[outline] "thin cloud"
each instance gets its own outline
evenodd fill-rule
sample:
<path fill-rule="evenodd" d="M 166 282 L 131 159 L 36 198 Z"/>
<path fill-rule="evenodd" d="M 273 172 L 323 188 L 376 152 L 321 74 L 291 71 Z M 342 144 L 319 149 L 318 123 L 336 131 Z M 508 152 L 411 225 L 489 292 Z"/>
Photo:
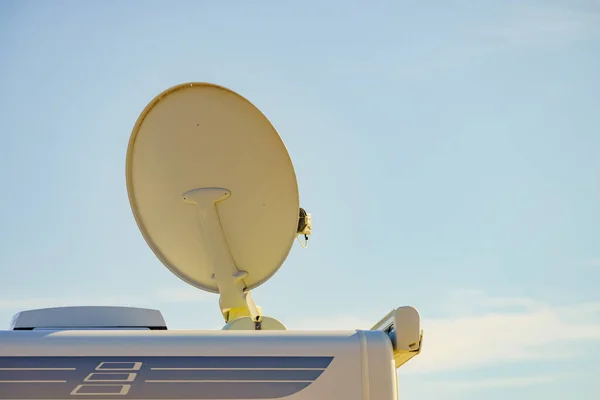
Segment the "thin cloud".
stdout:
<path fill-rule="evenodd" d="M 548 44 L 554 44 L 558 41 L 566 42 L 590 35 L 598 31 L 600 24 L 600 12 L 594 9 L 577 7 L 570 3 L 558 4 L 551 4 L 547 3 L 535 5 L 527 2 L 520 2 L 502 9 L 504 17 L 494 24 L 479 29 L 479 33 L 485 37 L 513 46 Z"/>
<path fill-rule="evenodd" d="M 576 343 L 600 340 L 600 303 L 585 303 L 563 306 L 554 306 L 529 299 L 521 299 L 485 296 L 485 294 L 475 292 L 463 297 L 464 315 L 450 318 L 424 319 L 425 341 L 423 352 L 402 370 L 406 373 L 422 373 L 461 369 L 484 366 L 500 363 L 568 357 L 576 357 L 582 354 L 577 352 Z M 568 353 L 555 351 L 558 345 L 567 343 L 571 346 Z M 488 311 L 482 311 L 482 305 L 487 307 Z"/>
<path fill-rule="evenodd" d="M 157 292 L 157 298 L 159 302 L 166 303 L 171 303 L 175 302 L 177 303 L 200 302 L 218 301 L 218 295 L 206 292 L 191 286 L 187 285 L 186 286 L 160 289 Z"/>
<path fill-rule="evenodd" d="M 463 67 L 475 60 L 494 57 L 506 52 L 526 48 L 544 48 L 565 45 L 600 33 L 600 10 L 578 8 L 569 4 L 533 4 L 529 2 L 519 2 L 510 4 L 498 3 L 499 8 L 489 17 L 465 26 L 460 38 L 456 38 L 436 54 L 431 60 L 431 68 L 456 68 Z"/>
<path fill-rule="evenodd" d="M 495 378 L 468 380 L 462 380 L 414 379 L 414 376 L 402 377 L 399 382 L 399 390 L 400 398 L 407 399 L 420 399 L 420 400 L 445 398 L 446 399 L 463 399 L 467 393 L 480 391 L 529 387 L 549 384 L 565 378 L 565 376 L 559 375 L 533 375 L 531 376 L 520 376 L 501 378 Z"/>
<path fill-rule="evenodd" d="M 519 2 L 497 2 L 493 6 L 481 10 L 477 16 L 466 20 L 458 27 L 450 24 L 451 29 L 432 44 L 424 42 L 422 51 L 414 55 L 381 51 L 368 59 L 356 60 L 341 60 L 329 65 L 332 70 L 341 73 L 365 73 L 389 75 L 389 79 L 423 78 L 427 79 L 432 75 L 444 70 L 459 70 L 479 61 L 487 59 L 497 59 L 512 51 L 522 49 L 540 49 L 563 46 L 600 34 L 600 6 L 581 7 L 567 2 L 559 3 L 521 1 Z M 453 1 L 457 8 L 467 10 L 473 9 L 473 1 Z M 448 29 L 444 24 L 440 29 Z"/>
<path fill-rule="evenodd" d="M 548 375 L 546 376 L 512 377 L 508 378 L 484 379 L 473 381 L 465 381 L 451 382 L 445 381 L 431 382 L 434 384 L 443 386 L 445 390 L 458 390 L 462 391 L 495 388 L 520 387 L 525 387 L 547 383 L 553 382 L 561 378 L 553 375 Z"/>
<path fill-rule="evenodd" d="M 447 302 L 449 316 L 442 318 L 428 318 L 423 314 L 424 343 L 422 353 L 401 368 L 400 374 L 418 374 L 459 370 L 505 363 L 512 363 L 544 359 L 559 359 L 565 357 L 576 357 L 584 354 L 584 348 L 577 352 L 577 344 L 600 340 L 600 302 L 581 303 L 563 306 L 555 306 L 533 299 L 518 297 L 492 297 L 476 291 L 456 292 Z M 290 329 L 368 329 L 375 321 L 370 319 L 349 315 L 341 315 L 328 318 L 313 318 L 299 321 Z M 569 343 L 569 353 L 556 351 L 557 346 Z"/>
<path fill-rule="evenodd" d="M 95 296 L 87 296 L 83 297 L 79 296 L 53 297 L 33 297 L 17 299 L 0 299 L 0 310 L 12 310 L 19 311 L 25 309 L 85 305 L 118 306 L 127 305 L 146 304 L 149 300 L 153 303 L 161 304 L 170 303 L 185 303 L 215 301 L 214 295 L 199 290 L 188 286 L 163 288 L 146 295 L 128 295 L 124 294 Z"/>
<path fill-rule="evenodd" d="M 600 258 L 591 258 L 593 259 L 589 259 L 586 263 L 587 266 L 600 268 Z"/>
<path fill-rule="evenodd" d="M 316 317 L 301 319 L 296 322 L 291 322 L 286 325 L 288 329 L 295 330 L 345 330 L 366 329 L 370 329 L 373 324 L 377 321 L 350 315 L 336 315 L 338 316 L 324 317 Z"/>

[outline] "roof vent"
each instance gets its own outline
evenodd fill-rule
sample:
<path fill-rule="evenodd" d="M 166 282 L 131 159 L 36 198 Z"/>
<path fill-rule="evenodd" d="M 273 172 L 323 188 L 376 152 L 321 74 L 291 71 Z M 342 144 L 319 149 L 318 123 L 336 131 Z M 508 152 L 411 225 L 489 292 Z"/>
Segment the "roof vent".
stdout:
<path fill-rule="evenodd" d="M 12 319 L 10 329 L 15 330 L 56 329 L 136 329 L 167 330 L 166 322 L 159 310 L 129 307 L 91 306 L 75 306 L 73 307 L 61 307 L 22 311 L 16 314 Z"/>

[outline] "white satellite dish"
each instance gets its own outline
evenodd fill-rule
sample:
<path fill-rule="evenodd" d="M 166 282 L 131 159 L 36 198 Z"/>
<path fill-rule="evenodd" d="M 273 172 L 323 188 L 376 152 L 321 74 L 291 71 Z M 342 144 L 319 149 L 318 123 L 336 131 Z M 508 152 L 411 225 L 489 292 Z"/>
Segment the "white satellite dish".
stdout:
<path fill-rule="evenodd" d="M 297 235 L 310 233 L 310 219 L 299 206 L 299 196 L 295 172 L 287 150 L 276 130 L 256 107 L 240 95 L 223 87 L 206 83 L 187 83 L 172 87 L 155 97 L 142 112 L 135 125 L 128 146 L 126 169 L 128 195 L 135 219 L 148 245 L 167 268 L 183 280 L 200 289 L 220 294 L 221 309 L 228 324 L 238 317 L 252 318 L 258 324 L 261 320 L 260 311 L 252 301 L 249 291 L 265 282 L 278 270 L 286 258 Z"/>

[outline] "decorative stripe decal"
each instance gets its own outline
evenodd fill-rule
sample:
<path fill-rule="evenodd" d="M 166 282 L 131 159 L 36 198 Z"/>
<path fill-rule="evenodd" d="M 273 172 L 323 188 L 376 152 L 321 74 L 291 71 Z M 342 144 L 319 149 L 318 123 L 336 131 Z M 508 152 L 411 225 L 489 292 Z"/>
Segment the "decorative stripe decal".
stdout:
<path fill-rule="evenodd" d="M 287 397 L 307 387 L 319 378 L 332 361 L 334 357 L 315 357 L 293 356 L 289 357 L 269 356 L 248 357 L 234 356 L 212 357 L 0 357 L 0 400 L 24 400 L 45 399 L 52 400 L 80 398 L 107 399 L 149 400 L 156 399 L 200 400 L 209 399 L 269 399 Z"/>

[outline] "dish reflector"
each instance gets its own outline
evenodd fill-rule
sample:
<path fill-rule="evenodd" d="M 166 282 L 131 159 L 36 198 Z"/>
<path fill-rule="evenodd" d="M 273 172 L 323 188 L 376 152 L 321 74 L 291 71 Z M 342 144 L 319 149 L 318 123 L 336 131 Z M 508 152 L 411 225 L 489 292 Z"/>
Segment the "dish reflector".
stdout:
<path fill-rule="evenodd" d="M 250 102 L 233 91 L 209 83 L 187 83 L 170 88 L 154 98 L 141 114 L 135 125 L 128 146 L 126 171 L 128 195 L 135 219 L 148 245 L 167 268 L 183 280 L 196 287 L 214 293 L 223 292 L 216 283 L 226 281 L 215 279 L 215 264 L 233 264 L 227 271 L 243 282 L 244 290 L 249 290 L 262 284 L 276 272 L 285 260 L 297 235 L 299 212 L 299 196 L 295 172 L 287 150 L 278 133 L 263 114 Z M 228 247 L 230 256 L 221 250 Z"/>

